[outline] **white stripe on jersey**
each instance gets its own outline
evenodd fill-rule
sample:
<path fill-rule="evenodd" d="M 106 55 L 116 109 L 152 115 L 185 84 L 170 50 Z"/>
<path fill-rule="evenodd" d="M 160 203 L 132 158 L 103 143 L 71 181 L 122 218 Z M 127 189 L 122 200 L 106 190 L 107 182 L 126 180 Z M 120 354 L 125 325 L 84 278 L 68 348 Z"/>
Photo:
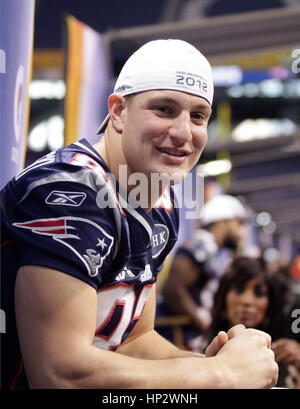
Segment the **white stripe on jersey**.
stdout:
<path fill-rule="evenodd" d="M 105 185 L 107 186 L 107 191 L 109 198 L 109 207 L 113 209 L 116 226 L 117 230 L 118 240 L 116 244 L 116 251 L 115 256 L 119 248 L 119 244 L 121 239 L 121 219 L 120 208 L 116 196 L 113 191 L 99 172 L 95 172 L 87 168 L 84 168 L 77 172 L 59 172 L 40 179 L 33 182 L 28 186 L 25 193 L 21 199 L 19 203 L 26 199 L 26 198 L 34 188 L 44 185 L 52 183 L 63 182 L 75 182 L 81 184 L 88 187 L 93 190 L 97 195 L 97 187 Z M 95 203 L 101 208 L 101 203 L 96 199 Z M 91 177 L 92 174 L 96 177 Z"/>
<path fill-rule="evenodd" d="M 91 189 L 95 190 L 95 186 L 91 183 L 90 179 L 89 174 L 86 169 L 84 169 L 77 172 L 72 173 L 68 172 L 59 172 L 37 180 L 28 185 L 25 193 L 21 199 L 20 202 L 26 199 L 26 198 L 30 193 L 33 189 L 39 186 L 51 183 L 64 182 L 74 182 L 83 184 L 90 187 Z"/>
<path fill-rule="evenodd" d="M 56 151 L 53 151 L 39 159 L 32 164 L 27 167 L 15 177 L 15 179 L 16 181 L 26 174 L 30 171 L 39 167 L 47 164 L 54 163 L 55 161 L 55 157 Z"/>
<path fill-rule="evenodd" d="M 80 148 L 85 150 L 90 154 L 95 157 L 95 155 L 98 159 L 98 157 L 95 153 L 95 152 L 90 149 L 85 145 L 78 141 L 73 144 L 76 145 L 80 147 Z"/>
<path fill-rule="evenodd" d="M 142 215 L 141 215 L 128 204 L 124 198 L 120 195 L 119 197 L 121 206 L 136 219 L 141 223 L 148 233 L 149 235 L 150 240 L 151 240 L 152 234 L 152 229 L 148 222 L 144 219 Z"/>

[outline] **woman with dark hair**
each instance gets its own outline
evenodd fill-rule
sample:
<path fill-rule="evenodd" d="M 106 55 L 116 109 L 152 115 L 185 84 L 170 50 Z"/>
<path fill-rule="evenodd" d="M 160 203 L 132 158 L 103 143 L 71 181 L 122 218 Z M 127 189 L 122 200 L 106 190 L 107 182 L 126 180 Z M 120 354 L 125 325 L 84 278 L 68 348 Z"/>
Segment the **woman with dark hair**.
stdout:
<path fill-rule="evenodd" d="M 249 257 L 239 257 L 234 260 L 225 274 L 221 277 L 218 289 L 215 294 L 212 312 L 212 321 L 209 329 L 206 335 L 206 341 L 210 341 L 221 331 L 225 331 L 235 324 L 243 324 L 248 328 L 255 328 L 269 333 L 274 341 L 281 339 L 293 338 L 291 331 L 287 324 L 284 313 L 284 300 L 277 281 L 274 277 L 269 275 L 266 268 L 263 260 Z M 294 342 L 294 359 L 287 362 L 283 359 L 279 359 L 279 379 L 277 385 L 291 388 L 300 387 L 300 369 L 298 366 L 298 359 L 297 355 L 300 354 L 300 345 L 297 341 L 287 340 Z"/>

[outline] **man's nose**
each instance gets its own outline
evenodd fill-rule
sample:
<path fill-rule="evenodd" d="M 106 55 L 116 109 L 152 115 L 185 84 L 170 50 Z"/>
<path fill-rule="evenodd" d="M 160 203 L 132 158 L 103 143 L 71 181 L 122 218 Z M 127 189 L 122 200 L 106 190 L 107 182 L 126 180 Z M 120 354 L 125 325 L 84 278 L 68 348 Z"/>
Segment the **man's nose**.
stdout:
<path fill-rule="evenodd" d="M 189 113 L 183 112 L 175 118 L 174 117 L 171 125 L 169 129 L 169 134 L 172 139 L 173 139 L 174 143 L 183 144 L 188 141 L 192 139 L 191 125 L 191 121 Z"/>

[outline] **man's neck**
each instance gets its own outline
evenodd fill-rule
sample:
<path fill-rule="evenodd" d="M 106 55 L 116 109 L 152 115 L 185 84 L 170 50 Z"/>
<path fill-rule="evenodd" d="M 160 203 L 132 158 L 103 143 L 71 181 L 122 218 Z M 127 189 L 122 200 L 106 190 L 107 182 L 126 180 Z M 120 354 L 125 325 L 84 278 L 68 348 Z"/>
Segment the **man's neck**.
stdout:
<path fill-rule="evenodd" d="M 103 135 L 95 145 L 93 145 L 94 149 L 98 152 L 106 163 L 116 180 L 125 191 L 127 191 L 128 195 L 132 194 L 132 198 L 135 199 L 146 212 L 149 212 L 156 204 L 159 200 L 163 192 L 163 187 L 154 183 L 155 187 L 151 185 L 151 179 L 145 175 L 140 175 L 141 177 L 129 178 L 133 173 L 126 163 L 126 161 L 122 151 L 121 139 L 121 135 L 117 134 L 109 127 L 108 127 Z"/>

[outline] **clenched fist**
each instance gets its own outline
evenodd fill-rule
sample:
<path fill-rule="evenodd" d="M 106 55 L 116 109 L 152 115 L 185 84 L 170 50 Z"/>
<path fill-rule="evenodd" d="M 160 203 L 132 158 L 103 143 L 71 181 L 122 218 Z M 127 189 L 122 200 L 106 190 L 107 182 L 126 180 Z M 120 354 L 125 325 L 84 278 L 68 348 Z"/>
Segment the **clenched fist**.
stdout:
<path fill-rule="evenodd" d="M 215 356 L 218 360 L 221 369 L 225 374 L 226 378 L 229 379 L 229 383 L 234 388 L 244 389 L 245 388 L 271 388 L 277 383 L 278 373 L 278 364 L 275 362 L 274 353 L 271 348 L 271 338 L 267 333 L 251 328 L 247 329 L 242 325 L 238 325 L 230 329 L 227 333 L 222 331 L 216 336 L 210 345 L 206 348 L 206 356 Z"/>

